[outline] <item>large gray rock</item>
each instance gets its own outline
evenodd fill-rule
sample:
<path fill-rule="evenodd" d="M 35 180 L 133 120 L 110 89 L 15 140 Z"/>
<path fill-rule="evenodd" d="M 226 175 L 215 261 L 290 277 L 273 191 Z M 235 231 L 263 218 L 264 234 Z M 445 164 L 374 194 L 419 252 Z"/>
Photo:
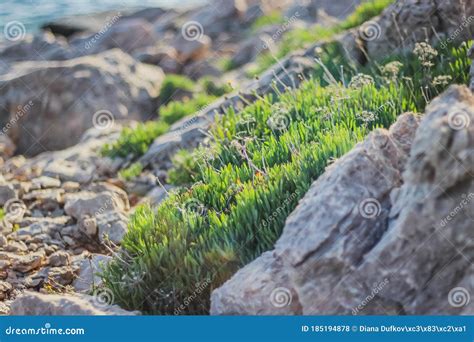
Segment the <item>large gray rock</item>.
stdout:
<path fill-rule="evenodd" d="M 287 221 L 282 235 L 273 251 L 266 253 L 242 269 L 212 295 L 211 314 L 218 314 L 441 314 L 473 314 L 469 299 L 474 290 L 473 271 L 469 261 L 474 257 L 472 236 L 474 200 L 474 110 L 474 97 L 466 87 L 453 86 L 444 94 L 431 103 L 414 139 L 417 120 L 413 115 L 403 115 L 389 132 L 381 131 L 373 133 L 352 151 L 330 167 L 314 184 Z M 271 300 L 273 291 L 279 291 L 285 305 Z"/>
<path fill-rule="evenodd" d="M 365 59 L 363 51 L 373 58 L 382 57 L 408 49 L 413 49 L 416 42 L 428 41 L 431 45 L 436 45 L 440 39 L 452 42 L 460 42 L 472 39 L 472 33 L 474 29 L 474 21 L 472 17 L 474 13 L 474 5 L 473 1 L 455 0 L 434 1 L 430 0 L 398 0 L 393 4 L 387 7 L 380 16 L 369 21 L 340 38 L 344 42 L 350 56 L 357 55 L 356 59 Z M 354 49 L 360 51 L 355 53 Z"/>
<path fill-rule="evenodd" d="M 10 315 L 69 315 L 135 315 L 138 313 L 124 310 L 115 305 L 111 305 L 112 301 L 112 295 L 105 290 L 101 293 L 97 292 L 96 296 L 80 295 L 68 295 L 42 294 L 34 292 L 26 292 L 13 301 L 11 308 Z"/>
<path fill-rule="evenodd" d="M 124 119 L 146 119 L 155 109 L 154 99 L 159 95 L 159 91 L 164 75 L 160 68 L 139 63 L 117 48 L 97 55 L 83 57 L 66 61 L 23 62 L 14 64 L 10 72 L 0 77 L 0 125 L 9 127 L 7 133 L 17 146 L 17 152 L 33 156 L 45 150 L 58 150 L 77 143 L 85 130 L 93 126 L 103 129 L 110 127 L 115 120 Z"/>

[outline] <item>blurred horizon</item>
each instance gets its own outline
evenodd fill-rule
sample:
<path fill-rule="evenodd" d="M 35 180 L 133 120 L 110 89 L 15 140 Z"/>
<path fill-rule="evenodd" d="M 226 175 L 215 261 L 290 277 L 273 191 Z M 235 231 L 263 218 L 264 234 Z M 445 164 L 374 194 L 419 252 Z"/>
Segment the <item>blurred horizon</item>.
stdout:
<path fill-rule="evenodd" d="M 26 33 L 34 33 L 39 31 L 41 26 L 52 21 L 66 17 L 93 14 L 116 10 L 130 11 L 139 10 L 148 7 L 179 8 L 184 8 L 198 5 L 208 2 L 204 0 L 103 0 L 6 0 L 2 0 L 2 5 L 0 8 L 0 32 L 3 32 L 5 25 L 12 21 L 18 21 L 26 27 Z"/>

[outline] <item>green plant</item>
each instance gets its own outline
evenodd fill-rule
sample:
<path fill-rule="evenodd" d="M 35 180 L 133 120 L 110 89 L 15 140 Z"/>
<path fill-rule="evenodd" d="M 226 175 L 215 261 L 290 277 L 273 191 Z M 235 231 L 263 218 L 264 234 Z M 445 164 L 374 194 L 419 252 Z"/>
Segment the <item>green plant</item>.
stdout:
<path fill-rule="evenodd" d="M 137 162 L 132 164 L 128 167 L 120 171 L 119 174 L 120 177 L 126 180 L 130 180 L 140 175 L 143 169 L 143 165 L 139 162 Z"/>
<path fill-rule="evenodd" d="M 0 208 L 0 220 L 3 220 L 5 216 L 5 212 L 4 209 Z"/>
<path fill-rule="evenodd" d="M 156 137 L 162 134 L 168 130 L 168 126 L 166 123 L 159 121 L 150 121 L 148 122 L 139 124 L 133 128 L 127 127 L 123 129 L 117 141 L 111 144 L 106 144 L 102 149 L 102 154 L 113 158 L 116 157 L 126 157 L 130 155 L 139 156 L 145 153 L 150 145 Z"/>
<path fill-rule="evenodd" d="M 263 27 L 269 25 L 279 24 L 284 22 L 284 18 L 280 11 L 274 11 L 270 13 L 262 16 L 261 16 L 254 21 L 250 29 L 254 32 Z"/>
<path fill-rule="evenodd" d="M 173 178 L 191 184 L 172 194 L 156 208 L 140 207 L 131 218 L 130 228 L 122 244 L 122 251 L 103 273 L 105 284 L 113 291 L 116 301 L 127 308 L 158 314 L 182 313 L 176 309 L 186 302 L 185 313 L 198 314 L 208 312 L 211 291 L 219 286 L 241 267 L 271 247 L 280 235 L 285 220 L 312 183 L 332 160 L 343 155 L 375 127 L 387 127 L 396 120 L 397 115 L 406 111 L 420 112 L 431 98 L 443 90 L 449 83 L 467 79 L 469 60 L 467 56 L 468 45 L 439 51 L 430 70 L 418 67 L 420 62 L 411 55 L 394 57 L 391 61 L 399 61 L 396 80 L 386 76 L 385 63 L 373 62 L 362 70 L 347 68 L 341 75 L 333 74 L 334 81 L 323 80 L 321 75 L 341 68 L 319 65 L 312 78 L 302 83 L 299 89 L 260 98 L 237 114 L 231 109 L 217 121 L 212 130 L 213 142 L 209 148 L 201 148 L 190 154 L 183 154 L 173 171 Z M 332 60 L 331 55 L 340 49 L 332 43 L 323 54 L 321 61 Z M 441 72 L 452 79 L 442 85 L 433 83 L 435 76 Z M 431 90 L 416 90 L 413 85 L 427 84 Z M 196 287 L 206 283 L 199 296 L 195 296 Z"/>
<path fill-rule="evenodd" d="M 216 83 L 216 81 L 208 77 L 204 77 L 199 80 L 199 84 L 202 88 L 205 93 L 209 95 L 219 97 L 232 91 L 232 87 L 228 84 L 221 85 Z"/>
<path fill-rule="evenodd" d="M 214 96 L 204 94 L 200 94 L 193 98 L 182 101 L 173 101 L 164 106 L 159 109 L 160 120 L 167 124 L 171 125 L 180 119 L 191 114 L 195 113 L 204 108 L 213 102 L 217 98 Z"/>
<path fill-rule="evenodd" d="M 248 72 L 248 76 L 252 76 L 257 75 L 264 71 L 291 52 L 304 47 L 305 45 L 333 37 L 337 33 L 360 25 L 375 16 L 381 13 L 393 0 L 370 0 L 359 5 L 353 13 L 341 23 L 332 27 L 326 27 L 317 25 L 311 29 L 294 29 L 284 34 L 279 43 L 277 50 L 274 54 L 270 53 L 261 54 L 256 60 L 256 66 Z"/>
<path fill-rule="evenodd" d="M 195 88 L 195 82 L 188 78 L 181 75 L 171 74 L 166 76 L 163 82 L 160 93 L 160 97 L 163 103 L 167 103 L 171 100 L 173 95 L 179 90 L 182 90 L 192 92 Z"/>

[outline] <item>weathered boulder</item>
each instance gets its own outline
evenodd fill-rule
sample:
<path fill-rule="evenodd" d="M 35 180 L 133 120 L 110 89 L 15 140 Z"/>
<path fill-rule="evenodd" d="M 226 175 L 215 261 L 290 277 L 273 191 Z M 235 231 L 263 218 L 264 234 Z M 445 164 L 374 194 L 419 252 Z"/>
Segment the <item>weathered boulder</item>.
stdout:
<path fill-rule="evenodd" d="M 380 131 L 373 133 L 353 150 L 334 164 L 314 184 L 287 220 L 283 233 L 272 252 L 268 252 L 242 269 L 212 295 L 211 314 L 276 314 L 473 314 L 468 295 L 474 292 L 472 266 L 469 261 L 473 259 L 472 220 L 470 214 L 474 209 L 474 110 L 474 96 L 466 87 L 452 86 L 447 92 L 432 102 L 416 133 L 417 119 L 411 115 L 403 115 L 389 132 Z M 283 291 L 287 299 L 283 308 L 271 301 L 272 291 Z"/>
<path fill-rule="evenodd" d="M 357 59 L 365 59 L 363 51 L 373 58 L 382 57 L 408 49 L 413 49 L 416 42 L 426 41 L 432 45 L 436 45 L 441 40 L 449 43 L 466 41 L 472 38 L 471 33 L 474 29 L 474 3 L 461 0 L 434 1 L 428 0 L 398 0 L 393 4 L 387 7 L 380 16 L 375 18 L 346 34 L 341 38 L 350 56 L 358 55 Z M 353 51 L 355 49 L 360 51 L 358 53 Z"/>
<path fill-rule="evenodd" d="M 91 315 L 136 315 L 137 312 L 126 311 L 115 305 L 111 305 L 113 299 L 111 293 L 104 289 L 102 293 L 97 292 L 95 296 L 89 296 L 84 294 L 70 295 L 42 294 L 34 292 L 26 292 L 13 301 L 11 308 L 10 315 Z"/>
<path fill-rule="evenodd" d="M 17 146 L 17 152 L 28 155 L 34 155 L 45 150 L 55 150 L 64 148 L 78 142 L 83 132 L 93 126 L 102 129 L 107 129 L 118 119 L 145 119 L 155 108 L 154 100 L 158 95 L 164 75 L 160 68 L 139 63 L 117 48 L 97 55 L 83 57 L 66 61 L 23 62 L 14 64 L 10 72 L 0 77 L 0 125 L 9 127 L 7 133 Z"/>

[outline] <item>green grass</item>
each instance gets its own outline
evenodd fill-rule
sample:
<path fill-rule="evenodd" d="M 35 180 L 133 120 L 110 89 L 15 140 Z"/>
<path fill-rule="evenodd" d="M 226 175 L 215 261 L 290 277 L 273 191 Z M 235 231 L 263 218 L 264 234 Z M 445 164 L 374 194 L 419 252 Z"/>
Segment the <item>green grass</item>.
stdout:
<path fill-rule="evenodd" d="M 189 115 L 194 113 L 204 108 L 215 100 L 218 97 L 205 94 L 200 94 L 193 98 L 188 100 L 178 101 L 173 101 L 159 109 L 160 120 L 170 125 L 176 122 L 182 118 Z"/>
<path fill-rule="evenodd" d="M 123 169 L 119 172 L 119 176 L 125 180 L 131 180 L 135 178 L 140 175 L 143 169 L 143 165 L 139 162 L 137 162 L 132 164 L 128 167 L 124 169 Z"/>
<path fill-rule="evenodd" d="M 3 220 L 5 216 L 5 212 L 4 209 L 0 208 L 0 220 Z"/>
<path fill-rule="evenodd" d="M 354 77 L 348 88 L 351 77 L 362 71 L 346 67 L 343 75 L 334 74 L 338 82 L 323 81 L 324 68 L 318 65 L 314 78 L 303 82 L 299 89 L 289 91 L 277 97 L 267 96 L 256 101 L 238 113 L 231 110 L 216 122 L 211 133 L 214 140 L 209 148 L 201 148 L 190 154 L 182 153 L 170 175 L 175 182 L 187 184 L 155 208 L 144 206 L 137 209 L 131 220 L 129 231 L 122 243 L 122 251 L 109 266 L 103 275 L 105 283 L 114 293 L 116 301 L 124 307 L 154 314 L 200 314 L 208 312 L 210 293 L 243 266 L 265 251 L 271 248 L 281 233 L 285 220 L 315 179 L 324 172 L 327 165 L 344 154 L 376 127 L 389 127 L 398 115 L 406 111 L 422 112 L 427 101 L 448 87 L 433 84 L 436 76 L 447 75 L 451 77 L 450 83 L 466 83 L 468 72 L 467 46 L 440 51 L 432 61 L 434 66 L 428 69 L 423 67 L 413 54 L 390 58 L 401 62 L 395 78 L 387 77 L 384 65 L 374 62 L 363 70 L 371 76 L 373 82 L 355 87 Z M 332 45 L 322 60 L 335 60 L 331 54 L 339 50 Z M 196 288 L 204 282 L 207 286 L 196 295 Z M 336 64 L 327 70 L 339 70 Z M 424 88 L 423 93 L 415 88 L 420 85 Z"/>
<path fill-rule="evenodd" d="M 182 90 L 192 92 L 195 88 L 195 82 L 188 78 L 184 76 L 180 75 L 171 74 L 166 76 L 161 87 L 160 96 L 162 103 L 167 103 L 171 100 L 173 96 L 178 90 Z"/>
<path fill-rule="evenodd" d="M 161 121 L 150 121 L 145 123 L 140 123 L 134 128 L 127 127 L 123 129 L 117 141 L 111 144 L 106 144 L 102 149 L 102 155 L 108 156 L 113 158 L 120 157 L 126 157 L 130 155 L 135 156 L 143 155 L 147 151 L 149 146 L 156 137 L 164 133 L 168 130 L 169 126 L 165 123 Z"/>
<path fill-rule="evenodd" d="M 270 25 L 280 24 L 284 22 L 285 19 L 280 11 L 275 11 L 265 15 L 264 15 L 256 19 L 254 23 L 252 24 L 251 28 L 252 32 L 256 32 L 259 29 L 265 26 Z"/>

